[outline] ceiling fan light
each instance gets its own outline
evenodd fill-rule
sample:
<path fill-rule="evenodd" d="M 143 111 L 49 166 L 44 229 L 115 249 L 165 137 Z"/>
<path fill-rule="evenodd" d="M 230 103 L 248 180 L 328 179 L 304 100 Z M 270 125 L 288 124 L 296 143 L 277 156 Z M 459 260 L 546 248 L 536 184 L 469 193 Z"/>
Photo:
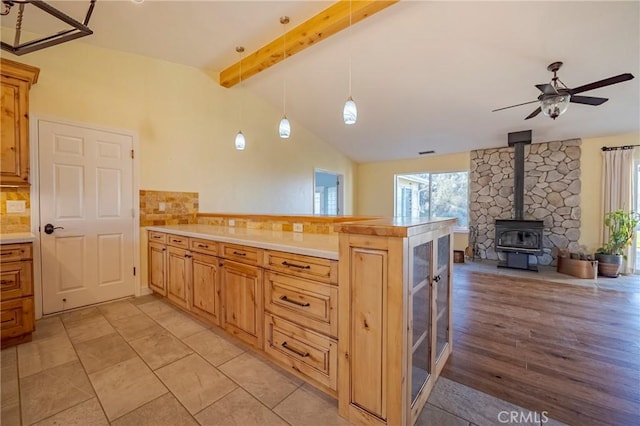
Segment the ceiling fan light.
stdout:
<path fill-rule="evenodd" d="M 355 124 L 357 120 L 357 108 L 355 103 L 351 96 L 349 97 L 344 106 L 343 113 L 344 124 L 350 125 Z"/>
<path fill-rule="evenodd" d="M 544 97 L 539 104 L 544 115 L 548 116 L 555 120 L 556 118 L 565 113 L 568 108 L 570 101 L 570 94 L 562 94 Z"/>
<path fill-rule="evenodd" d="M 235 146 L 236 150 L 240 150 L 240 151 L 245 149 L 246 143 L 245 137 L 241 131 L 239 131 L 236 136 L 235 139 Z"/>
<path fill-rule="evenodd" d="M 286 139 L 290 137 L 291 133 L 291 128 L 290 123 L 286 116 L 283 116 L 280 122 L 279 127 L 279 134 L 280 138 Z"/>

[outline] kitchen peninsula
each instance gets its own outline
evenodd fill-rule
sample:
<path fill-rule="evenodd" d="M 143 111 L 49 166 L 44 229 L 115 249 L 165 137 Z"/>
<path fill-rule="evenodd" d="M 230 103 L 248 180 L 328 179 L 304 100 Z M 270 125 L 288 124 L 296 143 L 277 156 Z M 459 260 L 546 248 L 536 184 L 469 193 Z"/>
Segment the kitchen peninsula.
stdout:
<path fill-rule="evenodd" d="M 332 223 L 333 231 L 326 234 L 303 233 L 199 224 L 148 227 L 149 288 L 186 311 L 213 325 L 218 326 L 260 351 L 281 366 L 339 400 L 340 414 L 354 424 L 406 425 L 414 423 L 451 351 L 451 296 L 452 228 L 456 219 L 431 220 L 377 219 L 346 221 Z"/>

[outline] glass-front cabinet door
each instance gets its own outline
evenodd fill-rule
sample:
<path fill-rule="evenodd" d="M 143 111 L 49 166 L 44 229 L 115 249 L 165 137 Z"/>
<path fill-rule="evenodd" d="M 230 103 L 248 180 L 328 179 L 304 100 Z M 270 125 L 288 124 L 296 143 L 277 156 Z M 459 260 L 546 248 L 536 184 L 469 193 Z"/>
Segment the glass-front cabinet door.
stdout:
<path fill-rule="evenodd" d="M 409 274 L 407 319 L 408 323 L 407 349 L 408 363 L 408 392 L 410 396 L 407 416 L 411 425 L 417 417 L 444 364 L 451 349 L 450 317 L 451 261 L 451 235 L 447 232 L 421 234 L 418 238 L 409 238 Z"/>
<path fill-rule="evenodd" d="M 436 363 L 438 363 L 442 356 L 450 347 L 450 308 L 449 304 L 450 298 L 450 274 L 451 246 L 450 235 L 448 234 L 437 238 L 437 255 L 435 263 L 436 267 L 434 273 L 433 283 L 436 312 L 435 313 L 435 332 L 436 336 L 435 351 Z M 442 368 L 442 366 L 437 367 Z"/>
<path fill-rule="evenodd" d="M 411 396 L 410 400 L 412 407 L 431 376 L 432 358 L 432 304 L 430 280 L 432 265 L 432 252 L 433 242 L 429 241 L 424 243 L 415 245 L 411 250 L 410 260 L 409 313 L 409 364 L 410 368 L 408 372 L 409 376 Z"/>

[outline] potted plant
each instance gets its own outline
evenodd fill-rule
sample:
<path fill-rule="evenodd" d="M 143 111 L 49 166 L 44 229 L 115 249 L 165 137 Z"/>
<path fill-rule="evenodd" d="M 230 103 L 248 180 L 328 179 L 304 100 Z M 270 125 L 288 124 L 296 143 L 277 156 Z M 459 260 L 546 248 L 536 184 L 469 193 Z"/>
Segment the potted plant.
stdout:
<path fill-rule="evenodd" d="M 599 274 L 608 277 L 618 277 L 622 264 L 623 258 L 626 259 L 624 252 L 625 248 L 631 244 L 634 232 L 640 220 L 640 214 L 632 211 L 617 210 L 606 214 L 604 220 L 604 224 L 609 230 L 609 239 L 604 245 L 597 250 L 595 256 L 598 261 L 598 266 Z"/>

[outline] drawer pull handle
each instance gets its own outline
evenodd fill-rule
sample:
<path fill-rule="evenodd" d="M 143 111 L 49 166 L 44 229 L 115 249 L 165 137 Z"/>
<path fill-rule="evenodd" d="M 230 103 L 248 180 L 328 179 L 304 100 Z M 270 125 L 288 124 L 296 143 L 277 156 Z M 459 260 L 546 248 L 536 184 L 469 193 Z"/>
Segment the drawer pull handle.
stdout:
<path fill-rule="evenodd" d="M 15 282 L 12 280 L 1 280 L 0 283 L 1 285 L 13 283 Z"/>
<path fill-rule="evenodd" d="M 289 299 L 288 298 L 286 295 L 284 295 L 280 297 L 280 300 L 302 307 L 308 307 L 311 305 L 308 302 L 304 303 Z"/>
<path fill-rule="evenodd" d="M 233 254 L 237 256 L 246 256 L 246 253 L 243 252 L 233 251 Z"/>
<path fill-rule="evenodd" d="M 171 241 L 174 243 L 182 243 L 182 240 L 178 240 L 174 239 Z"/>
<path fill-rule="evenodd" d="M 156 239 L 160 239 L 163 237 L 159 235 L 155 235 L 153 236 L 152 237 L 152 238 Z"/>
<path fill-rule="evenodd" d="M 201 248 L 209 248 L 209 246 L 205 244 L 198 244 L 198 247 Z"/>
<path fill-rule="evenodd" d="M 286 267 L 290 267 L 302 269 L 310 269 L 310 266 L 308 265 L 300 265 L 287 262 L 288 261 L 284 261 L 283 260 L 282 265 Z"/>
<path fill-rule="evenodd" d="M 5 256 L 14 255 L 14 253 L 12 252 L 4 252 L 0 254 L 2 255 L 0 256 Z"/>
<path fill-rule="evenodd" d="M 289 350 L 289 351 L 294 353 L 299 356 L 304 358 L 305 357 L 309 357 L 310 354 L 308 352 L 304 352 L 292 347 L 288 346 L 286 341 L 281 344 L 281 345 L 283 348 Z"/>

